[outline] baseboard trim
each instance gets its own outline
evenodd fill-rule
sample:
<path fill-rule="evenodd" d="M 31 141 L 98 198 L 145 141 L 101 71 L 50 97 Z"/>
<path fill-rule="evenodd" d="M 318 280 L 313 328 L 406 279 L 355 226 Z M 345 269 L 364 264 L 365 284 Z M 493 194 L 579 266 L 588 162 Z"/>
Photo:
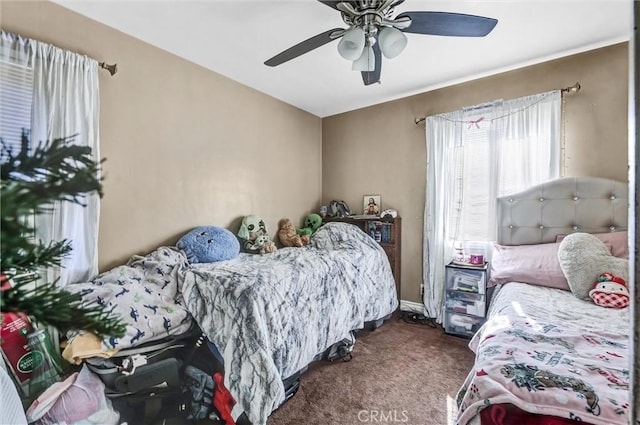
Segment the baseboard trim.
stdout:
<path fill-rule="evenodd" d="M 405 300 L 401 300 L 400 303 L 400 310 L 403 311 L 408 311 L 425 315 L 425 308 L 423 304 Z"/>

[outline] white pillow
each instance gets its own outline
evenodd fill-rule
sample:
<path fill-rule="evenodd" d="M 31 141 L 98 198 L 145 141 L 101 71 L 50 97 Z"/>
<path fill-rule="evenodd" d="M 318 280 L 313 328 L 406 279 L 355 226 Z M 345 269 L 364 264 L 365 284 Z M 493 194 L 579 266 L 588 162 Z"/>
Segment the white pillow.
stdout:
<path fill-rule="evenodd" d="M 558 251 L 558 260 L 572 293 L 578 298 L 590 301 L 589 292 L 594 286 L 599 275 L 606 272 L 619 276 L 628 282 L 629 270 L 629 260 L 615 257 L 611 253 L 605 244 L 595 236 L 585 233 L 574 233 L 565 237 L 560 244 Z"/>

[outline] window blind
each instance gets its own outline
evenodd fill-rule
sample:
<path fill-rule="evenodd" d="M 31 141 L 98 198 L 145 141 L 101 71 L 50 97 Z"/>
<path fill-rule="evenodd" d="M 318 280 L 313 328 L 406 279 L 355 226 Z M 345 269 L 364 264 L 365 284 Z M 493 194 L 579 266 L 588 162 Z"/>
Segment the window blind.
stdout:
<path fill-rule="evenodd" d="M 541 182 L 549 179 L 552 167 L 551 160 L 558 145 L 553 142 L 555 126 L 544 127 L 532 125 L 522 132 L 519 115 L 528 114 L 527 119 L 532 122 L 555 122 L 551 111 L 528 108 L 524 111 L 521 105 L 509 107 L 499 101 L 487 106 L 471 108 L 464 113 L 460 147 L 455 148 L 463 153 L 456 153 L 461 162 L 457 174 L 457 187 L 454 199 L 457 220 L 451 220 L 456 226 L 455 231 L 451 233 L 456 240 L 473 241 L 489 241 L 494 239 L 495 223 L 495 198 L 519 191 L 535 182 Z M 541 104 L 545 101 L 552 102 L 543 98 Z"/>
<path fill-rule="evenodd" d="M 462 137 L 464 163 L 461 176 L 462 192 L 461 208 L 462 207 L 461 223 L 457 238 L 463 240 L 471 241 L 478 240 L 487 240 L 490 231 L 487 220 L 489 201 L 492 197 L 492 158 L 489 133 L 490 129 L 490 119 L 491 109 L 487 108 L 477 108 L 466 114 Z"/>
<path fill-rule="evenodd" d="M 33 69 L 27 66 L 16 64 L 6 60 L 0 60 L 0 137 L 6 146 L 12 149 L 16 153 L 20 148 L 21 138 L 23 131 L 29 132 L 31 127 L 31 117 L 33 94 Z"/>

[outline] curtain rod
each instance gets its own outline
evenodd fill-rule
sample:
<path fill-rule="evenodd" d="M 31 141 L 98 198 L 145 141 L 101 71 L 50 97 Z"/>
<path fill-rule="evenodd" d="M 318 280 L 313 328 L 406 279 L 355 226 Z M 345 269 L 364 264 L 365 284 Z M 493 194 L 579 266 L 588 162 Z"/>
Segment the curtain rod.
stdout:
<path fill-rule="evenodd" d="M 569 94 L 573 93 L 577 93 L 581 88 L 580 82 L 576 82 L 574 85 L 566 87 L 561 89 L 561 94 L 569 93 Z M 414 121 L 415 124 L 418 125 L 426 121 L 426 117 L 421 117 L 423 118 L 415 118 Z"/>
<path fill-rule="evenodd" d="M 98 64 L 100 68 L 106 69 L 110 74 L 112 77 L 117 71 L 117 64 L 113 64 L 111 65 L 104 62 L 99 62 Z"/>
<path fill-rule="evenodd" d="M 117 71 L 117 64 L 111 64 L 113 65 L 108 64 L 103 61 L 102 62 L 98 62 L 98 67 L 107 70 L 110 74 L 112 77 Z M 2 30 L 2 35 L 6 34 L 12 36 L 10 37 L 22 38 L 22 36 Z M 37 42 L 37 40 L 33 40 L 29 38 L 24 38 L 30 42 L 33 41 Z M 78 53 L 68 50 L 72 53 Z M 95 60 L 96 59 L 88 57 L 91 59 Z M 56 46 L 52 46 L 56 48 L 58 47 Z M 61 49 L 64 50 L 66 49 Z"/>

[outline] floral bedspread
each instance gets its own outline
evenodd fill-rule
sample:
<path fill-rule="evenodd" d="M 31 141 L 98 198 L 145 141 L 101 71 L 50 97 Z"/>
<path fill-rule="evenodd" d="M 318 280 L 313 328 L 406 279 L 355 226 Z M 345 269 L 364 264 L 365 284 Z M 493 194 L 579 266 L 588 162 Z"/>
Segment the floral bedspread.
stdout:
<path fill-rule="evenodd" d="M 578 326 L 574 323 L 557 320 L 548 312 L 542 314 L 533 307 L 537 304 L 522 293 L 532 293 L 538 304 L 559 292 L 562 298 L 566 298 L 562 314 L 582 314 L 584 324 L 589 322 L 589 312 L 594 306 L 601 310 L 593 310 L 599 317 L 609 313 L 611 322 L 624 317 L 626 312 L 616 311 L 578 300 L 566 291 L 553 290 L 542 288 L 542 295 L 528 285 L 511 283 L 512 295 L 499 296 L 492 302 L 503 303 L 493 309 L 495 313 L 476 334 L 468 346 L 476 353 L 476 361 L 457 397 L 459 407 L 458 424 L 465 425 L 484 408 L 494 404 L 509 403 L 529 413 L 561 417 L 589 423 L 627 424 L 629 373 L 628 335 L 621 332 L 608 332 L 596 326 Z"/>

